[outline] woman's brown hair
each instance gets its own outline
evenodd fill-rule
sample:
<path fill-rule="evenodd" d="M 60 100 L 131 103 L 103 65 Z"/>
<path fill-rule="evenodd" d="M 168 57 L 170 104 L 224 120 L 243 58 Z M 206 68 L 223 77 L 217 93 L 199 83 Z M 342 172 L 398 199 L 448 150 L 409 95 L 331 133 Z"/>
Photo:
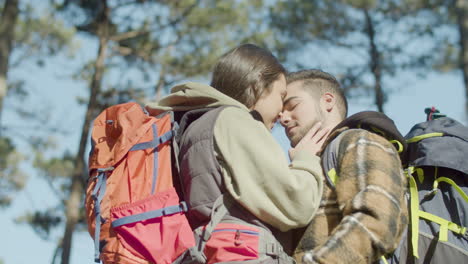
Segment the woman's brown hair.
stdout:
<path fill-rule="evenodd" d="M 233 49 L 221 56 L 214 68 L 212 77 L 211 86 L 223 93 L 240 102 L 249 108 L 253 107 L 258 100 L 264 93 L 268 94 L 271 90 L 271 84 L 279 78 L 281 74 L 286 74 L 286 71 L 273 54 L 269 51 L 252 44 L 243 44 Z"/>

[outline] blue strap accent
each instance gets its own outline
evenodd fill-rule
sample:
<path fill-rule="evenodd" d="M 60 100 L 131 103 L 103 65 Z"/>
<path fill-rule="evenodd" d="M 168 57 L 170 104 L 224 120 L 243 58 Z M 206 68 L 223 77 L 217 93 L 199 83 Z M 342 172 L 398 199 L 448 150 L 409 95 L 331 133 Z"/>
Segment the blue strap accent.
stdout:
<path fill-rule="evenodd" d="M 149 115 L 149 113 L 145 107 L 141 106 L 143 112 L 147 115 Z"/>
<path fill-rule="evenodd" d="M 153 176 L 152 189 L 151 194 L 154 194 L 156 185 L 158 169 L 158 152 L 155 146 L 153 153 L 154 153 L 154 157 Z M 163 144 L 172 139 L 174 136 L 176 132 L 177 131 L 171 130 L 170 130 L 158 138 L 159 143 L 157 144 Z"/>
<path fill-rule="evenodd" d="M 147 212 L 134 215 L 132 215 L 120 218 L 116 220 L 111 223 L 112 228 L 115 228 L 124 225 L 142 221 L 159 217 L 167 215 L 170 215 L 182 212 L 187 212 L 188 208 L 185 202 L 182 202 L 178 205 L 176 205 L 167 207 L 160 209 Z"/>
<path fill-rule="evenodd" d="M 160 137 L 159 138 L 159 144 L 163 144 L 168 141 L 173 137 L 175 133 L 174 130 L 171 130 L 167 132 Z"/>
<path fill-rule="evenodd" d="M 153 139 L 152 141 L 140 143 L 133 146 L 130 150 L 131 151 L 147 149 L 154 149 L 154 160 L 153 179 L 152 184 L 151 193 L 154 194 L 157 180 L 158 164 L 158 153 L 156 148 L 161 144 L 163 144 L 172 139 L 175 134 L 175 130 L 171 130 L 167 132 L 160 137 L 157 136 L 157 128 L 156 124 L 152 124 L 153 134 Z"/>
<path fill-rule="evenodd" d="M 156 123 L 152 125 L 153 133 L 153 140 L 146 142 L 140 143 L 133 146 L 129 151 L 141 150 L 145 149 L 154 148 L 158 146 L 158 142 L 157 129 Z"/>
<path fill-rule="evenodd" d="M 231 228 L 225 228 L 221 229 L 216 229 L 211 232 L 214 233 L 227 231 L 225 232 L 237 232 L 246 234 L 255 235 L 259 235 L 259 232 L 254 231 L 250 230 L 246 230 Z"/>
<path fill-rule="evenodd" d="M 173 129 L 167 132 L 160 137 L 157 136 L 157 129 L 156 124 L 153 124 L 152 129 L 153 127 L 153 140 L 151 141 L 140 143 L 133 146 L 129 151 L 141 150 L 146 149 L 150 149 L 158 147 L 159 145 L 164 143 L 168 141 L 173 137 L 175 133 Z"/>
<path fill-rule="evenodd" d="M 94 236 L 95 258 L 95 262 L 98 263 L 100 262 L 99 257 L 100 253 L 99 246 L 100 231 L 101 223 L 104 220 L 101 215 L 100 204 L 104 196 L 106 189 L 107 171 L 114 169 L 112 167 L 107 169 L 98 169 L 97 181 L 92 193 L 92 197 L 95 202 L 94 204 L 95 220 L 95 232 Z"/>
<path fill-rule="evenodd" d="M 153 158 L 154 165 L 153 166 L 153 176 L 152 183 L 151 194 L 154 194 L 157 180 L 158 170 L 158 152 L 156 148 L 154 148 L 153 153 L 154 157 Z"/>

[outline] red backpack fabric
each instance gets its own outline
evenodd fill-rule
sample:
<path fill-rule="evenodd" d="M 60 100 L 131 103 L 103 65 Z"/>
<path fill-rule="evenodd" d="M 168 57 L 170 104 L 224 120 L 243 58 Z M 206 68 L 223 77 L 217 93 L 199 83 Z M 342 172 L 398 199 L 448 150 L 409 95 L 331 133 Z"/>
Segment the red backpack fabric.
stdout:
<path fill-rule="evenodd" d="M 195 246 L 195 238 L 185 215 L 187 207 L 180 199 L 173 185 L 171 158 L 172 139 L 176 130 L 171 113 L 164 113 L 156 117 L 148 115 L 138 103 L 124 103 L 107 108 L 95 119 L 92 134 L 93 145 L 89 160 L 89 180 L 86 192 L 85 206 L 89 232 L 95 241 L 95 262 L 132 264 L 147 263 L 161 264 L 172 263 L 188 249 Z"/>

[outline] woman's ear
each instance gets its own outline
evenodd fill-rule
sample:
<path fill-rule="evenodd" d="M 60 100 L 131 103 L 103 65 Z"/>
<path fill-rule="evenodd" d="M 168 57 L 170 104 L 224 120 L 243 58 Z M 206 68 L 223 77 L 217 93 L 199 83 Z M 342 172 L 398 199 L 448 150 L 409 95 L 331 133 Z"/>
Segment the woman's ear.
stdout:
<path fill-rule="evenodd" d="M 335 108 L 336 104 L 336 100 L 335 96 L 331 93 L 327 92 L 321 96 L 321 103 L 320 101 L 323 110 L 327 111 L 325 112 L 330 112 Z"/>

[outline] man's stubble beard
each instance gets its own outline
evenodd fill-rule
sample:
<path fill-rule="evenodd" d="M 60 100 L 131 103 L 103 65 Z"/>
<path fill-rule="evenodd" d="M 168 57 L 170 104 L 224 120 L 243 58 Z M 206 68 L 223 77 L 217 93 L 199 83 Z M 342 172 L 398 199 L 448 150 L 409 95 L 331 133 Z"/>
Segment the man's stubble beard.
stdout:
<path fill-rule="evenodd" d="M 291 147 L 293 147 L 294 148 L 313 126 L 318 122 L 322 122 L 322 126 L 324 123 L 324 115 L 321 109 L 317 107 L 315 111 L 315 115 L 318 117 L 316 119 L 311 121 L 310 123 L 299 129 L 298 133 L 291 138 L 290 139 L 291 143 Z"/>

